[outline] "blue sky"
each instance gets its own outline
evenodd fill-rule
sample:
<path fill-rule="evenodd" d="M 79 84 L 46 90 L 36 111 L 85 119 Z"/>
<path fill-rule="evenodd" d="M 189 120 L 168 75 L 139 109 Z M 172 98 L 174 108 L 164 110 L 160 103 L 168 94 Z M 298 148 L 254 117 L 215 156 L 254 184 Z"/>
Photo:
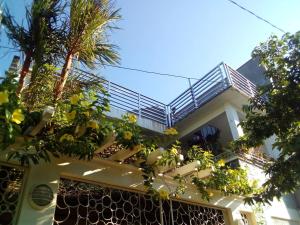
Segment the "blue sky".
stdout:
<path fill-rule="evenodd" d="M 111 39 L 113 43 L 118 45 L 122 66 L 137 68 L 165 73 L 177 74 L 192 77 L 201 77 L 219 63 L 223 61 L 235 68 L 239 67 L 250 58 L 251 52 L 256 45 L 265 40 L 272 34 L 283 35 L 279 31 L 249 14 L 225 0 L 187 0 L 183 1 L 175 0 L 116 0 L 116 7 L 121 8 L 122 20 L 117 23 L 121 29 L 111 34 Z M 96 72 L 107 79 L 160 101 L 168 103 L 188 87 L 188 81 L 183 79 L 170 78 L 111 68 L 99 68 Z M 277 1 L 271 0 L 235 0 L 240 4 L 254 11 L 259 15 L 269 20 L 286 31 L 293 33 L 300 30 L 300 0 Z M 19 21 L 24 17 L 24 5 L 29 3 L 29 0 L 3 0 Z M 7 50 L 0 49 L 1 64 L 0 69 L 2 73 L 7 67 L 14 53 L 5 54 Z M 8 45 L 1 32 L 1 45 Z"/>

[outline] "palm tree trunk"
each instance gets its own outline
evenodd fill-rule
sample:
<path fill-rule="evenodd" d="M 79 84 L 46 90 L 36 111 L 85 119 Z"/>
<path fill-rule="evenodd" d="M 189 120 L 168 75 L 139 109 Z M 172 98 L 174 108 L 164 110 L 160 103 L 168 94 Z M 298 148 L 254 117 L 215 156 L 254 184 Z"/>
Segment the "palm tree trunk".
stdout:
<path fill-rule="evenodd" d="M 66 57 L 65 62 L 60 75 L 60 78 L 56 85 L 54 93 L 54 98 L 55 102 L 61 98 L 62 96 L 63 90 L 69 74 L 70 68 L 71 70 L 72 63 L 72 59 L 73 55 L 72 53 L 68 53 Z"/>
<path fill-rule="evenodd" d="M 25 78 L 28 73 L 31 63 L 32 59 L 31 58 L 31 53 L 27 53 L 25 57 L 25 58 L 22 68 L 19 79 L 19 83 L 16 91 L 17 96 L 19 96 L 24 86 L 24 82 Z"/>

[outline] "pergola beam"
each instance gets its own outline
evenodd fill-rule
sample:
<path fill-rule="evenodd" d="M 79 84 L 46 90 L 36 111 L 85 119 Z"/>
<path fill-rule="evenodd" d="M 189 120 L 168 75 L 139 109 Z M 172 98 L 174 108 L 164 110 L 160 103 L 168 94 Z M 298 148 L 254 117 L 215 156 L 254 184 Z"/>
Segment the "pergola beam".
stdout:
<path fill-rule="evenodd" d="M 95 152 L 97 154 L 102 152 L 109 147 L 115 143 L 115 140 L 116 138 L 114 134 L 110 134 L 112 135 L 108 135 L 104 140 L 103 144 L 100 146 L 99 147 Z"/>
<path fill-rule="evenodd" d="M 140 145 L 136 145 L 138 146 L 135 146 L 131 149 L 123 149 L 110 156 L 109 159 L 112 160 L 122 162 L 126 159 L 129 158 L 140 151 L 142 149 Z"/>

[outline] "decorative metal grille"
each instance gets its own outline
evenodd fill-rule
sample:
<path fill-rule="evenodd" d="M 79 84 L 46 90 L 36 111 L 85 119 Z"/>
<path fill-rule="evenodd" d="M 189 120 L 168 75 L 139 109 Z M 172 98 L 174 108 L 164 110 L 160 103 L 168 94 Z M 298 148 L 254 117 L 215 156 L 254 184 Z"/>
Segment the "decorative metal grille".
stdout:
<path fill-rule="evenodd" d="M 21 191 L 23 178 L 24 174 L 24 170 L 17 168 L 8 166 L 0 165 L 0 224 L 3 225 L 9 225 L 14 224 L 18 203 Z"/>
<path fill-rule="evenodd" d="M 185 203 L 177 201 L 172 200 L 170 201 L 162 201 L 162 207 L 163 213 L 164 225 L 219 225 L 225 225 L 224 216 L 222 210 L 195 205 Z"/>
<path fill-rule="evenodd" d="M 250 225 L 250 223 L 248 219 L 248 215 L 245 213 L 241 212 L 241 214 L 242 220 L 244 225 Z"/>
<path fill-rule="evenodd" d="M 193 205 L 171 200 L 157 201 L 153 200 L 150 196 L 121 190 L 108 188 L 100 186 L 67 179 L 61 179 L 57 198 L 57 202 L 54 219 L 54 225 L 85 225 L 89 224 L 102 225 L 175 225 L 198 225 L 202 224 L 211 225 L 225 225 L 224 216 L 222 210 Z"/>

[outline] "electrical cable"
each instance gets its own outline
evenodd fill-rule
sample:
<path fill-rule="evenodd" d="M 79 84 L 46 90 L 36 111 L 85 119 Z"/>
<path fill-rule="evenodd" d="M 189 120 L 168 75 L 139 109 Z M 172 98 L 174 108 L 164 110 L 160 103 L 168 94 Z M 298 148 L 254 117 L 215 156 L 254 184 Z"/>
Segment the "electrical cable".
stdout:
<path fill-rule="evenodd" d="M 226 0 L 229 2 L 235 5 L 241 9 L 249 13 L 254 16 L 258 19 L 268 24 L 278 30 L 284 33 L 287 33 L 284 30 L 275 25 L 269 21 L 256 14 L 256 13 L 248 9 L 236 2 L 232 0 Z"/>
<path fill-rule="evenodd" d="M 192 77 L 189 77 L 181 75 L 172 74 L 168 73 L 164 73 L 152 71 L 150 71 L 142 69 L 135 68 L 129 67 L 120 66 L 116 65 L 104 64 L 96 63 L 94 64 L 99 65 L 111 67 L 120 69 L 133 71 L 156 75 L 165 76 L 176 78 L 186 79 L 189 80 L 204 81 L 214 83 L 218 83 L 221 81 L 216 81 L 209 79 L 204 79 Z M 2 48 L 18 50 L 18 49 L 0 45 L 0 48 Z"/>
<path fill-rule="evenodd" d="M 189 77 L 181 75 L 172 74 L 168 73 L 164 73 L 152 71 L 150 71 L 142 69 L 127 67 L 115 65 L 107 64 L 100 64 L 103 66 L 107 66 L 120 69 L 133 71 L 140 72 L 144 73 L 157 75 L 170 77 L 177 78 L 186 79 L 190 81 L 190 80 L 203 81 L 214 83 L 219 83 L 223 81 L 217 81 L 210 79 L 197 78 L 193 77 Z M 94 63 L 99 65 L 101 65 L 98 63 Z"/>
<path fill-rule="evenodd" d="M 167 76 L 177 78 L 189 79 L 194 80 L 199 80 L 202 78 L 189 77 L 181 75 L 172 74 L 168 73 L 164 73 L 152 71 L 148 71 L 148 70 L 134 68 L 121 66 L 116 65 L 104 64 L 102 65 L 107 66 L 120 69 L 129 70 L 139 72 L 145 73 L 158 75 L 163 76 Z"/>

